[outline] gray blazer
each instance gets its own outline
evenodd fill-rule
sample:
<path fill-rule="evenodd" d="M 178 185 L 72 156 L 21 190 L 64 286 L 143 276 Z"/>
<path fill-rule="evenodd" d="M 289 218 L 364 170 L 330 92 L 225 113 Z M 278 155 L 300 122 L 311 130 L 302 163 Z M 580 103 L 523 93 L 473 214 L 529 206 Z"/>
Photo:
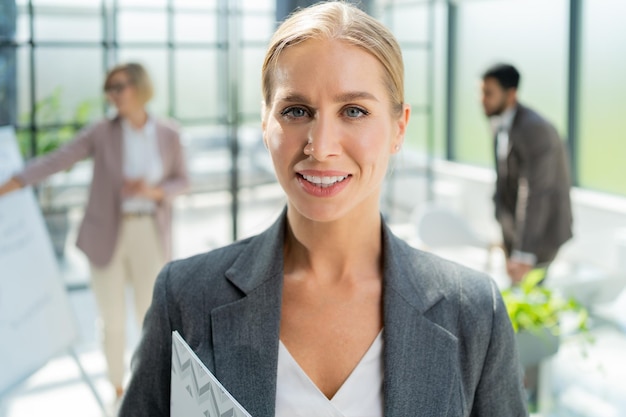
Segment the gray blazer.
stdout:
<path fill-rule="evenodd" d="M 510 417 L 527 415 L 520 368 L 512 327 L 496 286 L 487 276 L 412 248 L 396 237 L 384 225 L 383 230 L 384 272 L 384 408 L 386 417 L 434 416 L 453 416 Z M 253 417 L 274 416 L 283 274 L 283 241 L 286 218 L 284 214 L 272 227 L 260 235 L 211 252 L 168 264 L 157 278 L 152 305 L 145 319 L 142 338 L 132 362 L 132 377 L 121 406 L 120 417 L 169 416 L 171 343 L 171 331 L 178 330 L 198 356 Z"/>
<path fill-rule="evenodd" d="M 93 173 L 87 205 L 77 238 L 77 245 L 86 255 L 91 263 L 99 267 L 104 267 L 110 262 L 115 248 L 122 217 L 121 207 L 122 203 L 121 190 L 123 186 L 123 134 L 119 117 L 100 121 L 82 130 L 74 140 L 50 154 L 32 161 L 24 170 L 16 176 L 24 186 L 34 184 L 55 173 L 68 169 L 77 162 L 87 158 L 93 158 Z M 177 128 L 168 122 L 156 120 L 156 133 L 163 165 L 163 177 L 159 185 L 167 196 L 157 206 L 155 217 L 157 227 L 166 259 L 170 259 L 171 247 L 172 199 L 187 189 L 189 184 L 183 152 Z"/>
<path fill-rule="evenodd" d="M 572 237 L 572 214 L 570 198 L 570 179 L 567 152 L 555 128 L 536 112 L 519 104 L 509 135 L 509 152 L 504 170 L 499 167 L 495 195 L 496 216 L 502 228 L 505 247 L 509 254 L 515 250 L 536 255 L 538 263 L 545 263 L 553 260 L 562 244 Z"/>

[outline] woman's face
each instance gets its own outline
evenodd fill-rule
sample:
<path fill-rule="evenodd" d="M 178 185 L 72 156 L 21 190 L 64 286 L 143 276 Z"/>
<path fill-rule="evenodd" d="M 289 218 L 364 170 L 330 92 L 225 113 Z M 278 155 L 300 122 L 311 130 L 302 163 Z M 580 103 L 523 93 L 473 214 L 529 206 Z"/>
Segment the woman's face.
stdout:
<path fill-rule="evenodd" d="M 106 91 L 108 101 L 115 107 L 120 115 L 124 116 L 138 109 L 143 108 L 143 104 L 139 98 L 137 88 L 132 84 L 128 74 L 124 71 L 119 71 L 112 75 Z"/>
<path fill-rule="evenodd" d="M 390 156 L 400 149 L 410 113 L 409 107 L 405 106 L 401 114 L 394 114 L 385 81 L 384 69 L 375 57 L 362 49 L 337 40 L 308 40 L 300 44 L 289 47 L 282 52 L 272 75 L 273 92 L 271 101 L 264 110 L 263 125 L 264 139 L 270 152 L 278 179 L 288 197 L 290 206 L 306 218 L 324 222 L 337 220 L 349 215 L 378 214 L 380 192 Z"/>

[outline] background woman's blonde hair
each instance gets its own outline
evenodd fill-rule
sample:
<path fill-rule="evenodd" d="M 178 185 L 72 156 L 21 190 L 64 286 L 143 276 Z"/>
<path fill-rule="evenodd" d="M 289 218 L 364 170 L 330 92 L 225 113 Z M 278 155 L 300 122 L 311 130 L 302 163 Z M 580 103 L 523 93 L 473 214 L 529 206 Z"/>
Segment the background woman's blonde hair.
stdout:
<path fill-rule="evenodd" d="M 273 73 L 281 52 L 287 47 L 296 45 L 309 39 L 321 39 L 340 40 L 363 49 L 377 58 L 384 68 L 386 77 L 384 81 L 389 91 L 393 110 L 400 114 L 404 101 L 404 69 L 401 50 L 395 38 L 389 30 L 381 23 L 356 7 L 341 1 L 332 1 L 322 3 L 297 11 L 281 24 L 272 37 L 262 68 L 262 91 L 265 105 L 270 107 L 273 93 Z"/>
<path fill-rule="evenodd" d="M 144 104 L 150 101 L 153 96 L 153 86 L 150 78 L 146 70 L 141 64 L 135 63 L 123 63 L 115 66 L 109 70 L 106 76 L 104 84 L 104 90 L 106 91 L 110 86 L 112 77 L 119 72 L 123 72 L 127 74 L 130 82 L 137 90 L 139 97 L 143 102 Z"/>

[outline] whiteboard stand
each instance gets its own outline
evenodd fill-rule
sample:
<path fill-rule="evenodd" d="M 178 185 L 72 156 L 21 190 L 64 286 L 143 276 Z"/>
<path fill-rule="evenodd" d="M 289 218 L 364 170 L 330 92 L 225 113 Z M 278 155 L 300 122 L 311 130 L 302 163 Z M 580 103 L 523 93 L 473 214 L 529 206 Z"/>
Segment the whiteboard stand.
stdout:
<path fill-rule="evenodd" d="M 109 417 L 114 417 L 109 415 L 106 409 L 104 402 L 102 398 L 96 389 L 91 379 L 85 370 L 76 351 L 74 347 L 70 347 L 68 350 L 69 355 L 70 355 L 76 364 L 83 380 L 87 385 L 91 391 L 102 412 L 104 416 Z"/>

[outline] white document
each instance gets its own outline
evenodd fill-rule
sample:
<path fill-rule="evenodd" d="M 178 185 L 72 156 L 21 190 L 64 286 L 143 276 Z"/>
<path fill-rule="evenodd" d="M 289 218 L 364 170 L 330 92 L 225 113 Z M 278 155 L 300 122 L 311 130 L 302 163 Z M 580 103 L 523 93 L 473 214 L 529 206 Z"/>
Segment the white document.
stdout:
<path fill-rule="evenodd" d="M 170 411 L 172 417 L 251 417 L 249 413 L 230 395 L 217 379 L 206 367 L 176 330 L 172 334 L 172 354 Z"/>
<path fill-rule="evenodd" d="M 31 187 L 0 196 L 0 396 L 41 367 L 51 358 L 71 346 L 77 337 L 75 322 L 44 221 Z M 3 183 L 22 168 L 23 164 L 13 129 L 9 127 L 0 127 L 0 183 Z"/>

